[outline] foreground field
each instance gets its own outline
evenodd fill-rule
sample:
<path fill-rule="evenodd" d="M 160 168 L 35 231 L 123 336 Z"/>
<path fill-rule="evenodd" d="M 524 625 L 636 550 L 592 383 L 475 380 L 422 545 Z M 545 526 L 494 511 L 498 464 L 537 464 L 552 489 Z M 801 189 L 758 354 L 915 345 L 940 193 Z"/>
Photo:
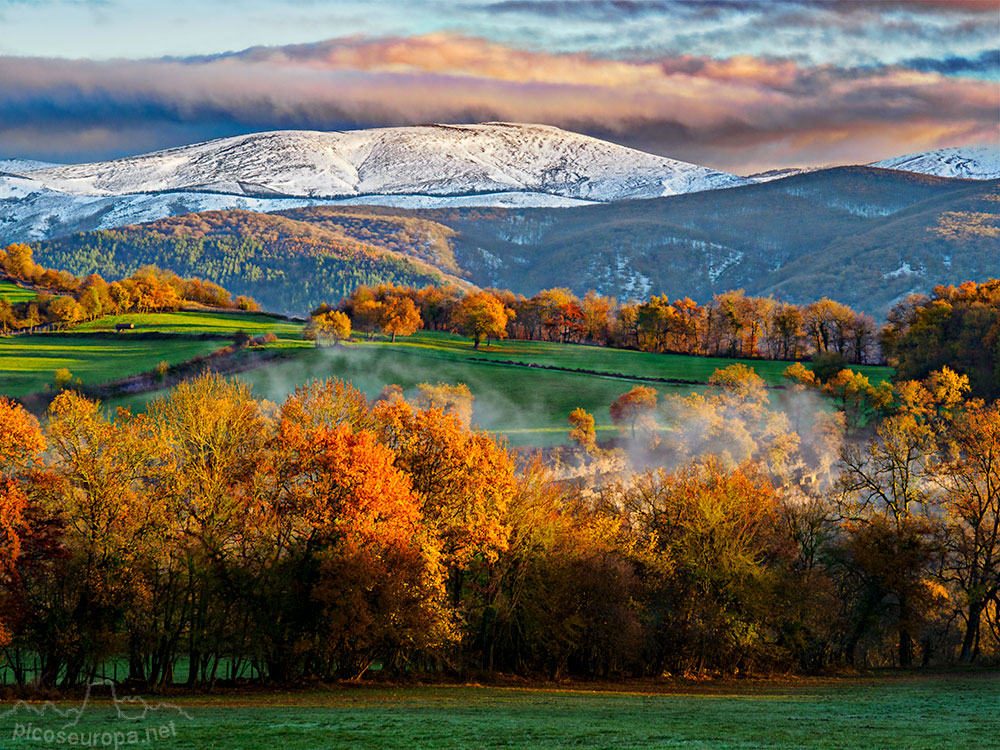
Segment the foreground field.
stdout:
<path fill-rule="evenodd" d="M 225 338 L 241 330 L 252 336 L 272 332 L 280 338 L 273 346 L 286 347 L 306 346 L 307 342 L 301 341 L 301 325 L 266 314 L 204 311 L 184 311 L 173 313 L 154 313 L 108 316 L 73 327 L 69 335 L 41 334 L 0 338 L 0 394 L 17 397 L 38 392 L 53 382 L 55 371 L 64 367 L 86 385 L 99 384 L 152 370 L 162 361 L 175 365 L 212 352 L 226 345 Z M 132 323 L 136 330 L 111 336 L 117 323 Z M 147 339 L 142 336 L 149 333 L 172 334 L 169 338 Z M 197 337 L 207 335 L 216 337 L 208 340 Z"/>
<path fill-rule="evenodd" d="M 155 745 L 173 748 L 199 748 L 310 750 L 317 748 L 408 748 L 434 750 L 469 748 L 744 748 L 994 748 L 1000 728 L 1000 675 L 983 673 L 974 675 L 762 682 L 688 683 L 648 686 L 633 692 L 605 692 L 585 690 L 459 687 L 339 688 L 298 694 L 282 692 L 242 696 L 180 697 L 141 718 L 123 721 L 108 703 L 93 702 L 73 730 L 83 732 L 144 731 L 146 727 L 169 727 Z M 0 748 L 37 747 L 38 743 L 14 738 L 14 722 L 29 716 L 36 726 L 46 726 L 46 719 L 24 709 L 4 717 L 0 733 Z M 56 707 L 64 711 L 79 706 L 67 703 Z M 50 710 L 48 724 L 56 723 Z"/>
<path fill-rule="evenodd" d="M 38 392 L 53 382 L 56 369 L 65 368 L 86 384 L 99 383 L 154 369 L 160 361 L 176 364 L 206 354 L 223 346 L 224 342 L 181 339 L 176 341 L 111 339 L 44 334 L 6 338 L 0 338 L 0 394 L 17 397 Z"/>

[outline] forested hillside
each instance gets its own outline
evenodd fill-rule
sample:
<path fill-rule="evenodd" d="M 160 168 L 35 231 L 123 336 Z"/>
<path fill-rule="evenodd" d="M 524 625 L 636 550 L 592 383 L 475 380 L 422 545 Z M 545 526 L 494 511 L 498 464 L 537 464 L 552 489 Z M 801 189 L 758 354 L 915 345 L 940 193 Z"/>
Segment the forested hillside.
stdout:
<path fill-rule="evenodd" d="M 447 252 L 441 249 L 445 230 L 442 226 L 434 235 L 419 231 L 430 223 L 412 219 L 377 220 L 346 213 L 343 218 L 361 240 L 329 222 L 313 224 L 280 216 L 240 211 L 216 211 L 174 217 L 135 227 L 76 234 L 59 240 L 35 244 L 35 255 L 41 262 L 82 275 L 97 272 L 111 279 L 127 276 L 147 264 L 213 280 L 238 294 L 253 294 L 266 309 L 283 312 L 302 312 L 321 300 L 343 296 L 361 284 L 386 282 L 423 285 L 442 283 L 447 275 L 421 259 L 421 255 L 449 266 Z M 405 248 L 414 250 L 410 258 L 399 251 Z"/>
<path fill-rule="evenodd" d="M 238 293 L 255 296 L 267 310 L 301 313 L 364 284 L 388 283 L 413 285 L 463 279 L 482 287 L 498 287 L 529 295 L 549 287 L 567 287 L 580 296 L 591 289 L 623 300 L 661 295 L 692 298 L 704 304 L 721 291 L 742 288 L 750 295 L 772 295 L 802 305 L 826 296 L 878 317 L 909 292 L 927 293 L 937 284 L 981 280 L 1000 274 L 996 245 L 1000 236 L 1000 181 L 957 180 L 867 167 L 842 167 L 750 186 L 657 199 L 557 209 L 468 208 L 412 210 L 383 207 L 318 206 L 265 214 L 236 211 L 204 212 L 116 230 L 91 232 L 33 245 L 39 261 L 80 274 L 98 272 L 110 277 L 128 274 L 148 262 L 184 275 L 199 275 Z"/>
<path fill-rule="evenodd" d="M 790 302 L 807 303 L 825 295 L 880 317 L 895 299 L 909 292 L 929 292 L 934 284 L 985 278 L 1000 271 L 995 248 L 1000 225 L 997 182 L 960 181 L 863 167 L 849 167 L 804 174 L 761 185 L 661 199 L 567 209 L 431 211 L 419 214 L 456 228 L 455 256 L 477 284 L 501 286 L 526 294 L 551 286 L 568 286 L 580 295 L 590 288 L 622 298 L 664 294 L 705 301 L 717 292 L 743 287 L 749 294 L 775 294 Z"/>

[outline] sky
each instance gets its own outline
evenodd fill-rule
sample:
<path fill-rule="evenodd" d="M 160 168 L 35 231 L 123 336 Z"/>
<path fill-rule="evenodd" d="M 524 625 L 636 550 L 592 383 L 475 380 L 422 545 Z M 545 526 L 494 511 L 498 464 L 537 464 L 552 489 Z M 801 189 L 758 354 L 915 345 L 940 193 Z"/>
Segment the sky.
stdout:
<path fill-rule="evenodd" d="M 740 173 L 795 166 L 860 163 L 938 147 L 1000 142 L 1000 0 L 468 0 L 464 2 L 356 0 L 0 0 L 0 156 L 75 162 L 115 157 L 248 132 L 279 129 L 342 129 L 442 122 L 514 121 L 551 124 L 667 156 Z"/>

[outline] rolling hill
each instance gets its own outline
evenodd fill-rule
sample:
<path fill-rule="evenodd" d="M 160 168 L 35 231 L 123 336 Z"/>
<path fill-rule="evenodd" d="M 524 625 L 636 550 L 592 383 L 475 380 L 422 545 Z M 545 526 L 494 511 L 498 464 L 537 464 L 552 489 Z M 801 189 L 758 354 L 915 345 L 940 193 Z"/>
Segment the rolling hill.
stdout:
<path fill-rule="evenodd" d="M 341 209 L 343 225 L 311 223 L 282 216 L 235 210 L 198 213 L 157 220 L 149 224 L 83 233 L 36 245 L 36 258 L 59 268 L 100 273 L 110 279 L 125 276 L 150 263 L 166 269 L 183 268 L 200 277 L 217 279 L 236 294 L 248 294 L 251 288 L 264 309 L 303 314 L 321 301 L 337 300 L 359 285 L 385 282 L 418 286 L 450 282 L 467 284 L 452 273 L 456 269 L 447 240 L 452 231 L 434 223 L 410 217 L 374 218 Z"/>

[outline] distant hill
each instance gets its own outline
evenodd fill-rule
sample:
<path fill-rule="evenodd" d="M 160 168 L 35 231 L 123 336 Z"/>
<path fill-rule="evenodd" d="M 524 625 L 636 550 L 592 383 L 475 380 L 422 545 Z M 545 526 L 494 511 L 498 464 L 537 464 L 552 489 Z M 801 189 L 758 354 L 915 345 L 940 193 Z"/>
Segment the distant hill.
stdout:
<path fill-rule="evenodd" d="M 468 207 L 412 210 L 388 207 L 303 206 L 264 216 L 241 211 L 209 212 L 108 232 L 93 232 L 36 244 L 39 261 L 77 272 L 123 273 L 144 262 L 154 262 L 184 275 L 202 275 L 236 292 L 254 295 L 267 309 L 301 312 L 320 301 L 331 299 L 363 277 L 366 282 L 464 279 L 478 286 L 500 286 L 530 295 L 544 287 L 568 286 L 581 295 L 590 288 L 622 298 L 664 294 L 707 300 L 716 292 L 741 287 L 754 294 L 774 294 L 793 302 L 807 302 L 826 295 L 878 315 L 905 293 L 927 291 L 935 284 L 1000 276 L 1000 181 L 957 180 L 868 167 L 839 167 L 742 187 L 650 200 L 625 201 L 560 209 Z"/>
<path fill-rule="evenodd" d="M 624 298 L 651 294 L 688 295 L 703 301 L 718 291 L 741 287 L 754 294 L 778 294 L 792 302 L 807 302 L 826 295 L 872 313 L 882 314 L 894 300 L 911 291 L 927 291 L 935 284 L 1000 275 L 998 181 L 962 181 L 862 167 L 845 167 L 807 173 L 751 186 L 650 201 L 638 201 L 563 210 L 497 210 L 431 211 L 418 214 L 456 229 L 455 257 L 476 284 L 506 286 L 527 293 L 549 286 L 566 285 L 581 293 L 591 288 Z"/>
<path fill-rule="evenodd" d="M 447 242 L 450 230 L 416 218 L 358 216 L 346 211 L 340 216 L 348 232 L 332 222 L 309 223 L 275 215 L 235 210 L 198 213 L 158 220 L 148 224 L 82 233 L 34 245 L 36 260 L 80 274 L 97 272 L 111 279 L 128 275 L 146 263 L 217 281 L 235 294 L 252 294 L 266 310 L 289 313 L 304 313 L 323 300 L 336 300 L 360 285 L 386 282 L 412 285 L 465 283 L 448 272 L 455 268 Z"/>

